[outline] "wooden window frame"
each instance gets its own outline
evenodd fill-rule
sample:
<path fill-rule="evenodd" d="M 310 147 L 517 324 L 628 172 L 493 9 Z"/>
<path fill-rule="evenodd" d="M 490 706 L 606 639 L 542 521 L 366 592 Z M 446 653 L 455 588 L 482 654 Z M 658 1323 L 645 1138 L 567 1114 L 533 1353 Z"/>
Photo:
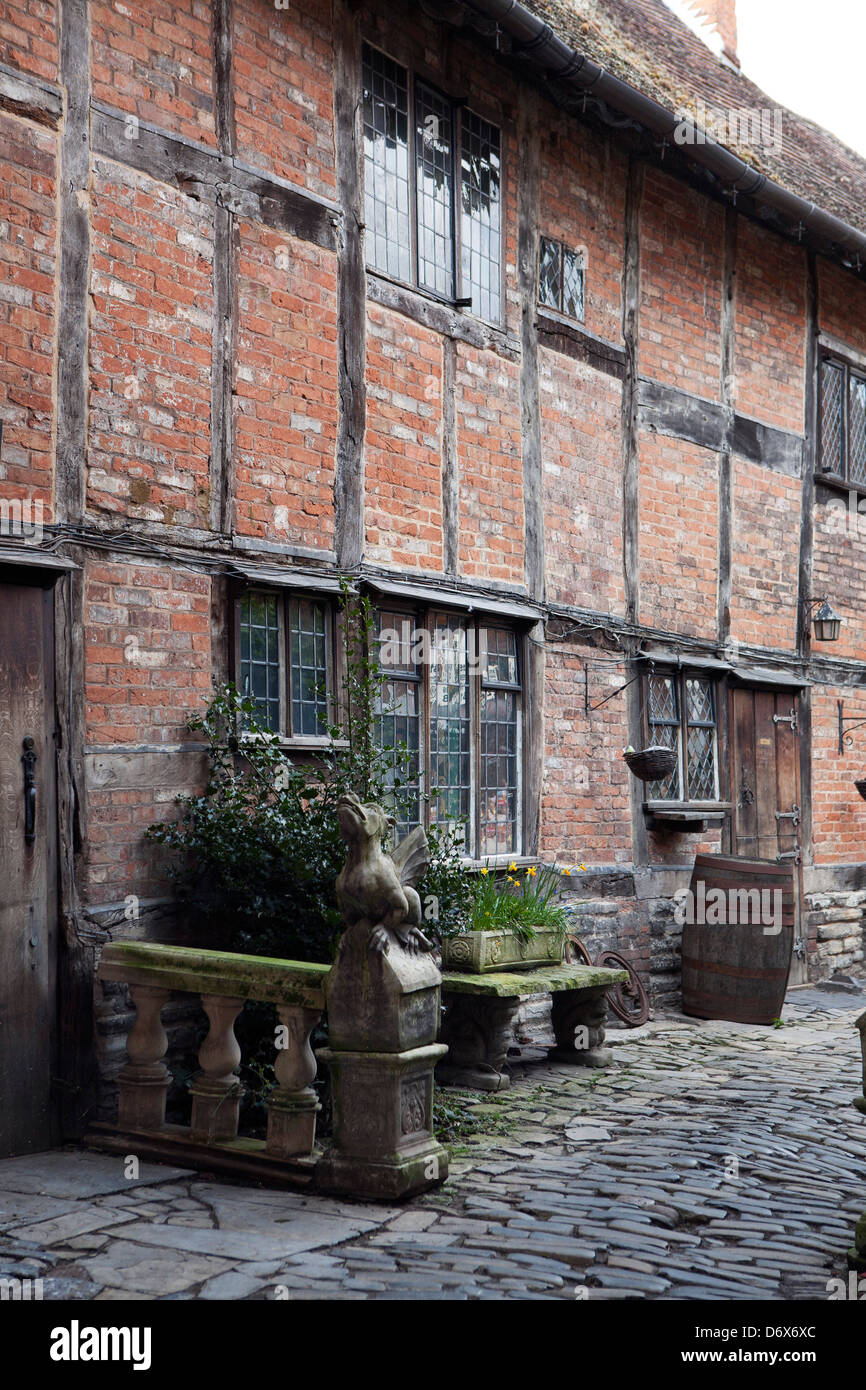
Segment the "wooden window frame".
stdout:
<path fill-rule="evenodd" d="M 468 311 L 481 321 L 502 328 L 506 316 L 505 237 L 506 186 L 505 173 L 506 151 L 505 131 L 498 120 L 464 99 L 449 95 L 420 67 L 412 66 L 364 37 L 361 50 L 361 80 L 362 138 L 363 142 L 363 87 L 364 49 L 368 48 L 385 57 L 405 71 L 407 82 L 409 253 L 412 281 L 405 281 L 368 261 L 366 268 L 369 273 L 393 283 L 403 285 L 417 293 L 438 303 Z M 472 308 L 471 298 L 464 295 L 462 253 L 462 157 L 463 141 L 462 112 L 465 108 L 496 130 L 499 136 L 499 207 L 500 211 L 498 277 L 499 315 L 494 318 L 486 318 Z M 454 266 L 453 297 L 444 296 L 420 283 L 418 246 L 419 238 L 418 215 L 416 98 L 415 93 L 416 83 L 420 83 L 447 104 L 451 114 L 452 130 L 451 175 L 451 239 Z M 366 192 L 366 170 L 363 191 Z"/>
<path fill-rule="evenodd" d="M 858 361 L 834 349 L 821 346 L 818 352 L 816 391 L 817 449 L 815 476 L 817 481 L 829 486 L 866 495 L 866 481 L 857 482 L 850 479 L 849 426 L 850 398 L 850 380 L 852 373 L 866 382 L 866 368 L 862 361 Z M 842 399 L 842 451 L 844 458 L 844 472 L 823 468 L 823 413 L 824 369 L 825 363 L 829 363 L 841 371 L 843 376 Z"/>
<path fill-rule="evenodd" d="M 255 595 L 276 598 L 279 624 L 280 662 L 280 729 L 271 731 L 277 734 L 281 745 L 300 750 L 307 749 L 314 750 L 332 746 L 330 735 L 296 734 L 293 729 L 291 639 L 291 605 L 295 602 L 309 601 L 320 604 L 325 608 L 325 632 L 328 723 L 337 723 L 342 703 L 339 695 L 343 662 L 341 644 L 337 639 L 337 607 L 330 593 L 252 584 L 234 593 L 232 607 L 232 634 L 233 680 L 241 695 L 241 603 Z M 247 731 L 241 731 L 242 740 L 256 737 Z"/>
<path fill-rule="evenodd" d="M 678 717 L 678 797 L 648 798 L 644 804 L 649 811 L 701 810 L 724 809 L 728 803 L 722 801 L 722 771 L 720 762 L 721 730 L 720 705 L 723 690 L 722 681 L 703 670 L 671 667 L 655 669 L 644 673 L 642 677 L 643 711 L 643 735 L 647 744 L 653 743 L 653 725 L 650 719 L 650 682 L 652 678 L 671 679 L 675 683 Z M 699 680 L 709 685 L 713 707 L 715 798 L 696 799 L 689 796 L 688 775 L 688 731 L 690 727 L 709 727 L 705 724 L 696 725 L 689 720 L 686 681 Z"/>
<path fill-rule="evenodd" d="M 504 629 L 514 635 L 518 678 L 516 683 L 490 681 L 481 671 L 477 658 L 474 671 L 470 658 L 472 649 L 467 645 L 469 700 L 470 789 L 467 829 L 468 848 L 461 857 L 469 864 L 503 866 L 510 862 L 534 862 L 534 856 L 525 855 L 526 828 L 529 823 L 527 759 L 527 711 L 526 698 L 527 636 L 524 626 L 481 611 L 475 613 L 439 606 L 420 608 L 409 603 L 389 599 L 376 605 L 377 611 L 411 618 L 415 632 L 425 631 L 428 650 L 432 651 L 435 622 L 441 616 L 463 623 L 469 644 L 471 632 L 476 656 L 479 651 L 479 630 L 486 627 Z M 517 694 L 516 821 L 517 845 L 515 849 L 478 858 L 481 836 L 481 694 L 483 689 L 505 689 Z M 419 691 L 419 760 L 420 824 L 428 831 L 431 825 L 430 806 L 423 796 L 430 785 L 431 749 L 430 729 L 431 709 L 430 687 L 431 667 L 429 662 L 417 667 L 414 678 L 395 668 L 387 668 L 387 674 L 396 679 L 416 679 Z"/>
<path fill-rule="evenodd" d="M 542 233 L 539 236 L 538 262 L 536 278 L 538 307 L 546 313 L 558 316 L 567 323 L 586 325 L 586 299 L 588 256 L 586 246 L 571 246 L 559 238 Z M 547 304 L 541 297 L 541 270 L 542 242 L 547 242 L 558 247 L 560 271 L 560 286 L 559 303 L 555 305 Z M 583 313 L 579 318 L 570 314 L 563 308 L 564 298 L 564 257 L 567 252 L 581 259 L 582 285 L 581 297 Z"/>

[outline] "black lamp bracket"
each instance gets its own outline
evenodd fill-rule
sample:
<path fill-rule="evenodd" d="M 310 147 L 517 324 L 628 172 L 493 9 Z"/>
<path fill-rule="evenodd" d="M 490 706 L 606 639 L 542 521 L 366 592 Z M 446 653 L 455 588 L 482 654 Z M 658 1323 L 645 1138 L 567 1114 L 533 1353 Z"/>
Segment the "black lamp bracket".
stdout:
<path fill-rule="evenodd" d="M 853 745 L 852 731 L 866 724 L 866 719 L 862 719 L 852 722 L 844 720 L 844 703 L 841 699 L 837 702 L 838 722 L 838 751 L 840 755 L 844 754 L 845 748 Z"/>

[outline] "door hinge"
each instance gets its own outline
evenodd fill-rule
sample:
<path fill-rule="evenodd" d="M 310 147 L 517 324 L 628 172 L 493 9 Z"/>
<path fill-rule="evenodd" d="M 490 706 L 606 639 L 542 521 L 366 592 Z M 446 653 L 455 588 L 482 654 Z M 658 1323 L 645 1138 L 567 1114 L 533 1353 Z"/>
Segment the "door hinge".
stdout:
<path fill-rule="evenodd" d="M 776 855 L 776 861 L 778 862 L 790 860 L 799 865 L 801 861 L 799 847 L 798 849 L 786 852 L 783 852 Z"/>
<path fill-rule="evenodd" d="M 800 936 L 795 941 L 793 950 L 795 955 L 802 960 L 806 958 L 806 948 L 807 944 L 805 936 Z"/>
<path fill-rule="evenodd" d="M 798 804 L 794 803 L 790 811 L 785 813 L 777 811 L 774 813 L 777 821 L 784 819 L 792 819 L 792 826 L 798 826 L 800 822 L 800 808 Z"/>
<path fill-rule="evenodd" d="M 773 714 L 773 724 L 786 723 L 790 724 L 792 731 L 796 731 L 797 727 L 796 717 L 796 711 L 792 708 L 789 715 L 785 715 Z"/>

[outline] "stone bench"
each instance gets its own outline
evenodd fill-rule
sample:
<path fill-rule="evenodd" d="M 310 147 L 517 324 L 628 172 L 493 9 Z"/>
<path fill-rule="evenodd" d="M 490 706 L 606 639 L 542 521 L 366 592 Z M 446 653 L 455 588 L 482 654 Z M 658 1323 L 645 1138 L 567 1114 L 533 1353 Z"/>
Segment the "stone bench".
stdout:
<path fill-rule="evenodd" d="M 611 1051 L 603 1047 L 607 1004 L 607 989 L 628 979 L 627 972 L 584 965 L 563 965 L 520 971 L 483 974 L 443 973 L 442 991 L 444 1014 L 439 1038 L 450 1047 L 448 1056 L 437 1068 L 437 1080 L 442 1084 L 492 1091 L 507 1088 L 511 1080 L 505 1068 L 508 1050 L 514 1040 L 514 1025 L 520 1001 L 528 995 L 550 993 L 552 997 L 552 1017 L 556 1046 L 548 1051 L 551 1060 L 592 1067 L 605 1067 L 613 1061 Z"/>

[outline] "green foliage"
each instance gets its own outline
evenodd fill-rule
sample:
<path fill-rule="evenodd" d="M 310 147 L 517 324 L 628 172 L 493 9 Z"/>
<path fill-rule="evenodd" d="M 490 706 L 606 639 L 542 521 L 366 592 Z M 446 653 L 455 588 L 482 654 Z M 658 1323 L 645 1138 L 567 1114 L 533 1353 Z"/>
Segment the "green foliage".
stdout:
<path fill-rule="evenodd" d="M 467 931 L 510 930 L 523 940 L 531 939 L 539 929 L 556 931 L 563 935 L 567 929 L 568 917 L 559 899 L 561 868 L 555 864 L 532 866 L 520 872 L 513 864 L 504 881 L 500 883 L 487 866 L 480 872 L 466 922 Z"/>
<path fill-rule="evenodd" d="M 210 779 L 202 795 L 180 797 L 181 818 L 151 826 L 147 836 L 183 857 L 173 871 L 185 909 L 211 943 L 227 950 L 325 962 L 333 957 L 341 925 L 334 884 L 347 851 L 339 833 L 336 808 L 340 796 L 352 791 L 364 801 L 378 801 L 405 817 L 412 793 L 412 758 L 405 746 L 383 744 L 379 737 L 383 680 L 375 650 L 375 615 L 367 596 L 359 598 L 342 582 L 342 630 L 344 654 L 342 717 L 322 729 L 332 740 L 313 761 L 289 758 L 278 737 L 257 724 L 255 703 L 230 684 L 218 688 L 203 714 L 188 721 L 190 730 L 202 736 L 207 746 Z M 432 866 L 419 887 L 422 901 L 436 899 L 436 914 L 448 931 L 461 919 L 468 881 L 452 838 L 434 831 L 430 836 Z"/>

